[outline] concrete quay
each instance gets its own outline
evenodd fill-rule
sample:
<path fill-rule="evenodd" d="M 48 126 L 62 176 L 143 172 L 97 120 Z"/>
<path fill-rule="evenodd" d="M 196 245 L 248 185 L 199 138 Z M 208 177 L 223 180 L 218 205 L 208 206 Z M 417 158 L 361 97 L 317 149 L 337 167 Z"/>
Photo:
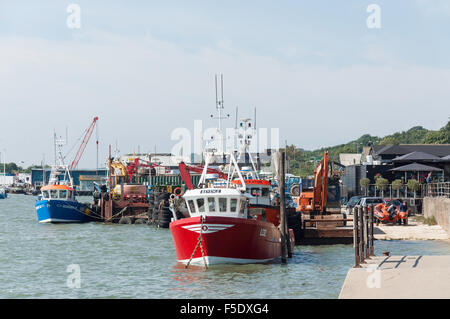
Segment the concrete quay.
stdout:
<path fill-rule="evenodd" d="M 410 218 L 408 225 L 381 224 L 377 226 L 374 226 L 374 238 L 378 240 L 446 240 L 450 239 L 449 233 L 444 230 L 441 226 L 437 225 L 427 225 L 414 220 L 413 218 Z"/>
<path fill-rule="evenodd" d="M 372 257 L 365 262 L 361 268 L 351 268 L 348 272 L 339 296 L 340 299 L 450 299 L 450 256 L 384 256 L 380 257 Z"/>

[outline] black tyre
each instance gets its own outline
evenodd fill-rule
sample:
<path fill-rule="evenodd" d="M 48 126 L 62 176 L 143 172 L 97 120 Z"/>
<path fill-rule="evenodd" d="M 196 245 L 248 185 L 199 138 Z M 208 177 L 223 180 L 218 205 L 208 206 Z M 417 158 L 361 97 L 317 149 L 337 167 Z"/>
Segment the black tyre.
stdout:
<path fill-rule="evenodd" d="M 136 218 L 135 224 L 146 224 L 146 220 L 142 218 L 138 218 L 137 220 Z"/>
<path fill-rule="evenodd" d="M 152 223 L 155 224 L 157 223 L 159 215 L 159 211 L 155 209 L 153 210 L 152 219 Z"/>
<path fill-rule="evenodd" d="M 120 217 L 119 224 L 132 224 L 133 222 L 133 220 L 129 217 L 122 217 L 121 219 Z"/>
<path fill-rule="evenodd" d="M 168 201 L 168 200 L 170 197 L 170 193 L 164 192 L 166 193 L 163 193 L 158 196 L 158 200 L 161 201 L 163 200 Z"/>
<path fill-rule="evenodd" d="M 171 221 L 169 218 L 169 220 L 167 219 L 160 219 L 158 222 L 158 226 L 161 228 L 169 228 L 169 225 Z"/>

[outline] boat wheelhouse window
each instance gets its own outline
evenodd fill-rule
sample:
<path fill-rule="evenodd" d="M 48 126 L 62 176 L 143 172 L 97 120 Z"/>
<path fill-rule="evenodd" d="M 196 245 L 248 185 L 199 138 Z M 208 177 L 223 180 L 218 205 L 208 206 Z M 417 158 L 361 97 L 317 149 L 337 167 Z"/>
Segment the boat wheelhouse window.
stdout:
<path fill-rule="evenodd" d="M 49 193 L 46 189 L 45 191 L 42 191 L 42 194 L 44 199 L 48 199 L 49 197 Z"/>
<path fill-rule="evenodd" d="M 201 212 L 205 212 L 205 202 L 203 198 L 198 198 L 197 201 L 198 211 Z"/>
<path fill-rule="evenodd" d="M 269 195 L 270 191 L 269 188 L 262 188 L 261 196 L 264 197 L 270 196 Z"/>
<path fill-rule="evenodd" d="M 216 211 L 215 198 L 211 197 L 208 197 L 208 202 L 209 212 L 214 212 Z"/>
<path fill-rule="evenodd" d="M 234 213 L 236 212 L 237 208 L 237 200 L 236 198 L 232 198 L 230 201 L 230 211 Z"/>
<path fill-rule="evenodd" d="M 66 198 L 70 198 L 69 199 L 73 197 L 72 191 L 69 190 L 68 193 L 68 197 Z"/>
<path fill-rule="evenodd" d="M 191 213 L 195 213 L 195 205 L 193 200 L 188 200 L 188 205 Z"/>
<path fill-rule="evenodd" d="M 58 197 L 58 191 L 56 190 L 50 190 L 50 198 L 55 199 L 59 198 Z"/>
<path fill-rule="evenodd" d="M 245 205 L 245 201 L 243 200 L 241 200 L 240 203 L 239 214 L 243 214 L 244 212 Z"/>
<path fill-rule="evenodd" d="M 67 190 L 60 190 L 59 197 L 60 198 L 67 198 Z"/>
<path fill-rule="evenodd" d="M 225 198 L 219 198 L 219 211 L 222 212 L 226 212 L 227 210 L 227 199 Z"/>
<path fill-rule="evenodd" d="M 251 195 L 257 197 L 261 196 L 260 191 L 260 189 L 258 188 L 252 188 L 251 191 Z"/>

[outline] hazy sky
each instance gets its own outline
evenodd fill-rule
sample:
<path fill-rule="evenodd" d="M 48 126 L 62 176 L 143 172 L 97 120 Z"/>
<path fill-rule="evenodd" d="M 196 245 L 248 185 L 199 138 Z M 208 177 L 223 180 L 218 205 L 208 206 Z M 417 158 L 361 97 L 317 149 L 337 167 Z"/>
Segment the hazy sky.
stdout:
<path fill-rule="evenodd" d="M 23 162 L 24 166 L 40 163 L 44 153 L 47 162 L 53 161 L 53 130 L 63 136 L 68 126 L 70 148 L 90 124 L 94 116 L 99 116 L 100 160 L 105 161 L 108 145 L 118 141 L 121 153 L 137 151 L 169 151 L 176 142 L 170 140 L 171 131 L 178 127 L 193 129 L 194 119 L 204 120 L 205 127 L 216 125 L 209 117 L 215 110 L 214 74 L 224 73 L 225 111 L 234 116 L 235 107 L 239 106 L 240 116 L 251 116 L 257 106 L 259 127 L 280 128 L 280 141 L 308 149 L 344 143 L 366 133 L 381 136 L 419 125 L 436 130 L 446 123 L 450 112 L 450 1 L 291 1 L 285 0 L 209 1 L 34 1 L 0 0 L 0 151 L 6 150 L 7 161 Z M 381 7 L 381 29 L 367 28 L 367 8 L 373 2 Z M 67 26 L 67 8 L 73 2 L 81 7 L 81 29 L 72 29 Z M 95 167 L 95 132 L 79 167 Z M 231 127 L 235 124 L 232 119 L 223 123 Z"/>

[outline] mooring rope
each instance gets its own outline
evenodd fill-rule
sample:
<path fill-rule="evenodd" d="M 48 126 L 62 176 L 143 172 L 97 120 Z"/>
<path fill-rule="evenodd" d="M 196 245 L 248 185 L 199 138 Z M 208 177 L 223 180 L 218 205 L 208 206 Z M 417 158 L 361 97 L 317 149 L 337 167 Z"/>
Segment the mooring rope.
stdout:
<path fill-rule="evenodd" d="M 207 265 L 204 253 L 203 247 L 201 242 L 202 240 L 203 224 L 203 220 L 204 222 L 203 216 L 200 216 L 201 227 L 200 232 L 196 246 L 188 262 L 185 267 L 187 269 L 193 258 L 199 246 L 200 246 L 201 251 L 203 260 L 204 262 L 205 268 L 208 268 Z"/>
<path fill-rule="evenodd" d="M 98 219 L 103 220 L 103 218 L 98 216 L 97 212 L 96 212 L 92 210 L 88 207 L 86 207 L 87 211 L 88 209 L 90 213 L 89 214 L 85 213 L 85 210 L 79 210 L 80 213 L 89 217 Z M 90 214 L 92 213 L 93 215 Z"/>

